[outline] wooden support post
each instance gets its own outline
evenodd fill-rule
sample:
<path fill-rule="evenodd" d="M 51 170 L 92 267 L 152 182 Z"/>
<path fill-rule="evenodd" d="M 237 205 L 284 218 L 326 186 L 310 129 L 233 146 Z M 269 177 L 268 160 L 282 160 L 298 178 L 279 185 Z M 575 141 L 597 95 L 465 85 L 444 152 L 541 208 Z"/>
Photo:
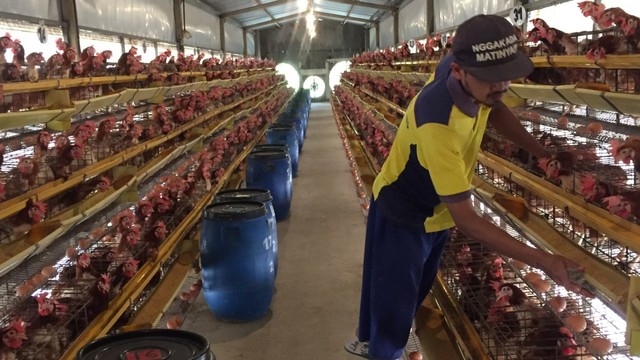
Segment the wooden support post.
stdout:
<path fill-rule="evenodd" d="M 225 34 L 225 30 L 224 26 L 226 19 L 224 18 L 220 18 L 220 40 L 222 55 L 222 60 L 224 61 L 226 57 L 226 47 Z"/>

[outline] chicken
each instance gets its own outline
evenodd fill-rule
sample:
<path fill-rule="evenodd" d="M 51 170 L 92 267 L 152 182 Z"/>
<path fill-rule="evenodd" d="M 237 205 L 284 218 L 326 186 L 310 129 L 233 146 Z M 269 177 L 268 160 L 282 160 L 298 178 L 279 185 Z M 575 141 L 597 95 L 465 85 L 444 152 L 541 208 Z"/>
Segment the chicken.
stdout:
<path fill-rule="evenodd" d="M 31 230 L 31 226 L 41 222 L 46 212 L 46 205 L 40 201 L 33 201 L 33 199 L 29 199 L 26 203 L 25 208 L 20 212 L 8 220 L 3 221 L 2 225 L 0 225 L 0 233 L 4 234 L 7 237 L 2 241 L 13 241 Z"/>
<path fill-rule="evenodd" d="M 122 233 L 120 239 L 116 252 L 118 254 L 128 253 L 132 253 L 131 249 L 133 249 L 140 239 L 140 227 L 133 225 Z"/>
<path fill-rule="evenodd" d="M 11 36 L 9 33 L 5 33 L 5 35 L 1 37 L 0 38 L 0 66 L 2 66 L 6 64 L 6 62 L 5 53 L 7 49 L 12 49 L 14 46 L 14 42 L 11 38 Z"/>
<path fill-rule="evenodd" d="M 111 132 L 115 127 L 117 119 L 113 115 L 101 121 L 98 126 L 97 133 L 94 140 L 95 147 L 94 149 L 95 153 L 95 157 L 98 161 L 106 158 L 112 155 L 110 140 L 111 140 Z"/>
<path fill-rule="evenodd" d="M 42 52 L 32 52 L 26 57 L 27 73 L 27 80 L 31 82 L 37 82 L 39 79 L 39 73 L 36 67 L 38 65 L 42 65 L 45 61 L 44 57 Z"/>
<path fill-rule="evenodd" d="M 587 59 L 594 61 L 600 61 L 604 60 L 607 54 L 627 54 L 634 51 L 635 45 L 631 43 L 624 37 L 612 35 L 604 35 L 592 42 L 586 56 Z"/>
<path fill-rule="evenodd" d="M 56 205 L 51 208 L 52 213 L 66 209 L 84 200 L 95 192 L 104 192 L 108 190 L 111 185 L 110 179 L 104 176 L 99 176 L 86 181 L 59 196 L 55 201 L 49 202 Z"/>
<path fill-rule="evenodd" d="M 56 179 L 60 179 L 61 178 L 67 180 L 72 172 L 71 166 L 74 160 L 82 159 L 85 153 L 83 145 L 76 144 L 72 145 L 68 144 L 59 150 L 60 151 L 56 157 L 54 158 L 54 162 L 51 168 L 53 172 Z"/>
<path fill-rule="evenodd" d="M 135 214 L 136 220 L 135 222 L 141 226 L 144 226 L 146 222 L 146 219 L 150 217 L 153 213 L 154 209 L 153 210 L 153 205 L 150 201 L 145 199 L 142 199 L 137 202 Z"/>
<path fill-rule="evenodd" d="M 11 321 L 8 326 L 2 329 L 2 346 L 0 352 L 0 358 L 5 359 L 16 359 L 15 355 L 15 351 L 21 348 L 24 342 L 28 339 L 26 335 L 26 324 L 20 317 Z"/>
<path fill-rule="evenodd" d="M 127 230 L 132 227 L 135 219 L 135 214 L 128 208 L 123 210 L 118 213 L 112 218 L 111 223 L 116 227 L 116 231 L 121 234 Z"/>
<path fill-rule="evenodd" d="M 635 136 L 631 136 L 626 139 L 622 141 L 615 139 L 610 141 L 610 151 L 614 158 L 615 163 L 621 161 L 626 164 L 630 164 L 632 160 L 633 161 L 635 173 L 640 177 L 640 137 Z"/>
<path fill-rule="evenodd" d="M 26 65 L 25 58 L 25 51 L 19 40 L 15 39 L 12 49 L 13 55 L 13 61 L 10 63 L 5 63 L 2 72 L 2 78 L 4 82 L 13 81 L 22 81 L 22 67 Z"/>
<path fill-rule="evenodd" d="M 120 265 L 116 270 L 114 274 L 113 279 L 111 286 L 113 291 L 117 294 L 128 281 L 137 273 L 139 261 L 132 258 L 130 258 Z"/>
<path fill-rule="evenodd" d="M 38 177 L 39 167 L 38 163 L 33 161 L 30 157 L 20 157 L 17 166 L 8 173 L 7 180 L 5 187 L 6 195 L 9 199 L 20 195 L 38 186 Z"/>
<path fill-rule="evenodd" d="M 573 334 L 557 320 L 549 319 L 527 335 L 522 343 L 521 350 L 523 354 L 522 358 L 526 359 L 565 360 L 573 359 L 573 356 L 576 352 L 577 345 L 573 337 Z"/>
<path fill-rule="evenodd" d="M 68 282 L 76 280 L 89 280 L 96 279 L 99 275 L 98 271 L 93 268 L 91 262 L 91 256 L 88 252 L 84 252 L 77 257 L 75 264 L 70 265 L 63 268 L 60 274 L 60 282 Z"/>
<path fill-rule="evenodd" d="M 640 191 L 628 191 L 617 195 L 606 197 L 602 199 L 603 204 L 607 206 L 607 208 L 611 213 L 627 219 L 633 216 L 638 219 L 640 219 Z"/>
<path fill-rule="evenodd" d="M 579 3 L 578 2 L 578 6 L 585 17 L 591 17 L 594 22 L 597 22 L 600 18 L 605 10 L 604 4 L 593 1 L 583 1 Z"/>
<path fill-rule="evenodd" d="M 598 20 L 597 24 L 601 29 L 605 29 L 610 27 L 614 25 L 614 24 L 619 27 L 622 25 L 622 21 L 626 18 L 630 16 L 630 15 L 620 8 L 616 7 L 611 8 L 604 10 L 604 11 Z"/>
<path fill-rule="evenodd" d="M 145 235 L 143 241 L 146 246 L 146 252 L 142 260 L 144 263 L 148 259 L 154 260 L 157 256 L 159 248 L 166 238 L 167 230 L 166 225 L 161 220 L 148 230 Z"/>

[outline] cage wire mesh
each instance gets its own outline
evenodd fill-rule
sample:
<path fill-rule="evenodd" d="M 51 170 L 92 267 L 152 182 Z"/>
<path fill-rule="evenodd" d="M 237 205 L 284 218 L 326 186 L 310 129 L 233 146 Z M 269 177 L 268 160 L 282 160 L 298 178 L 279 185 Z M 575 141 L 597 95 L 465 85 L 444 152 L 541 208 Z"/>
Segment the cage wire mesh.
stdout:
<path fill-rule="evenodd" d="M 475 327 L 488 355 L 494 359 L 591 359 L 589 341 L 598 338 L 608 338 L 614 345 L 610 355 L 594 357 L 600 359 L 630 359 L 624 340 L 626 322 L 599 299 L 587 300 L 556 285 L 536 269 L 520 266 L 476 242 L 471 241 L 457 231 L 453 229 L 441 263 L 441 273 L 452 292 L 457 298 L 461 308 Z M 474 197 L 474 205 L 477 211 L 516 238 L 532 246 L 525 237 L 478 199 Z M 558 296 L 566 301 L 566 308 L 560 312 L 553 306 Z M 571 319 L 583 317 L 587 324 L 584 329 L 576 328 Z M 502 296 L 504 287 L 508 287 L 511 295 Z M 551 285 L 548 290 L 538 281 L 544 281 Z"/>

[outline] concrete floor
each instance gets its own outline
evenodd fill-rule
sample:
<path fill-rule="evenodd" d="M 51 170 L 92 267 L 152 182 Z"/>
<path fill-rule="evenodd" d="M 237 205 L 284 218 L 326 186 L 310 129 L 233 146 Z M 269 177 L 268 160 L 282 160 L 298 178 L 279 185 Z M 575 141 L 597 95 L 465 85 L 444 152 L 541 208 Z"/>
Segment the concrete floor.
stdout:
<path fill-rule="evenodd" d="M 293 180 L 293 195 L 290 219 L 278 223 L 279 265 L 276 289 L 269 314 L 263 319 L 250 323 L 236 324 L 217 321 L 209 311 L 201 294 L 192 307 L 182 329 L 199 333 L 209 340 L 214 353 L 219 360 L 251 359 L 260 360 L 353 360 L 359 358 L 343 350 L 344 343 L 353 337 L 358 318 L 365 222 L 339 135 L 328 103 L 313 103 L 306 136 L 300 159 L 298 177 Z"/>

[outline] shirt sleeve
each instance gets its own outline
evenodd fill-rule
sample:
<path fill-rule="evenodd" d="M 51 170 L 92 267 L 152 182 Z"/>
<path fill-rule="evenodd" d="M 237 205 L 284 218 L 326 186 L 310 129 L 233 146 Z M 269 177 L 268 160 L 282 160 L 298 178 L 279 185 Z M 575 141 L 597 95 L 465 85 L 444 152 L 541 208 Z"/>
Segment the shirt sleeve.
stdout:
<path fill-rule="evenodd" d="M 430 174 L 435 190 L 440 197 L 451 197 L 455 195 L 454 199 L 461 195 L 465 198 L 464 194 L 469 193 L 470 187 L 461 149 L 459 144 L 455 140 L 455 136 L 448 126 L 436 123 L 422 125 L 419 130 L 420 143 L 418 147 L 421 164 L 426 167 Z"/>

